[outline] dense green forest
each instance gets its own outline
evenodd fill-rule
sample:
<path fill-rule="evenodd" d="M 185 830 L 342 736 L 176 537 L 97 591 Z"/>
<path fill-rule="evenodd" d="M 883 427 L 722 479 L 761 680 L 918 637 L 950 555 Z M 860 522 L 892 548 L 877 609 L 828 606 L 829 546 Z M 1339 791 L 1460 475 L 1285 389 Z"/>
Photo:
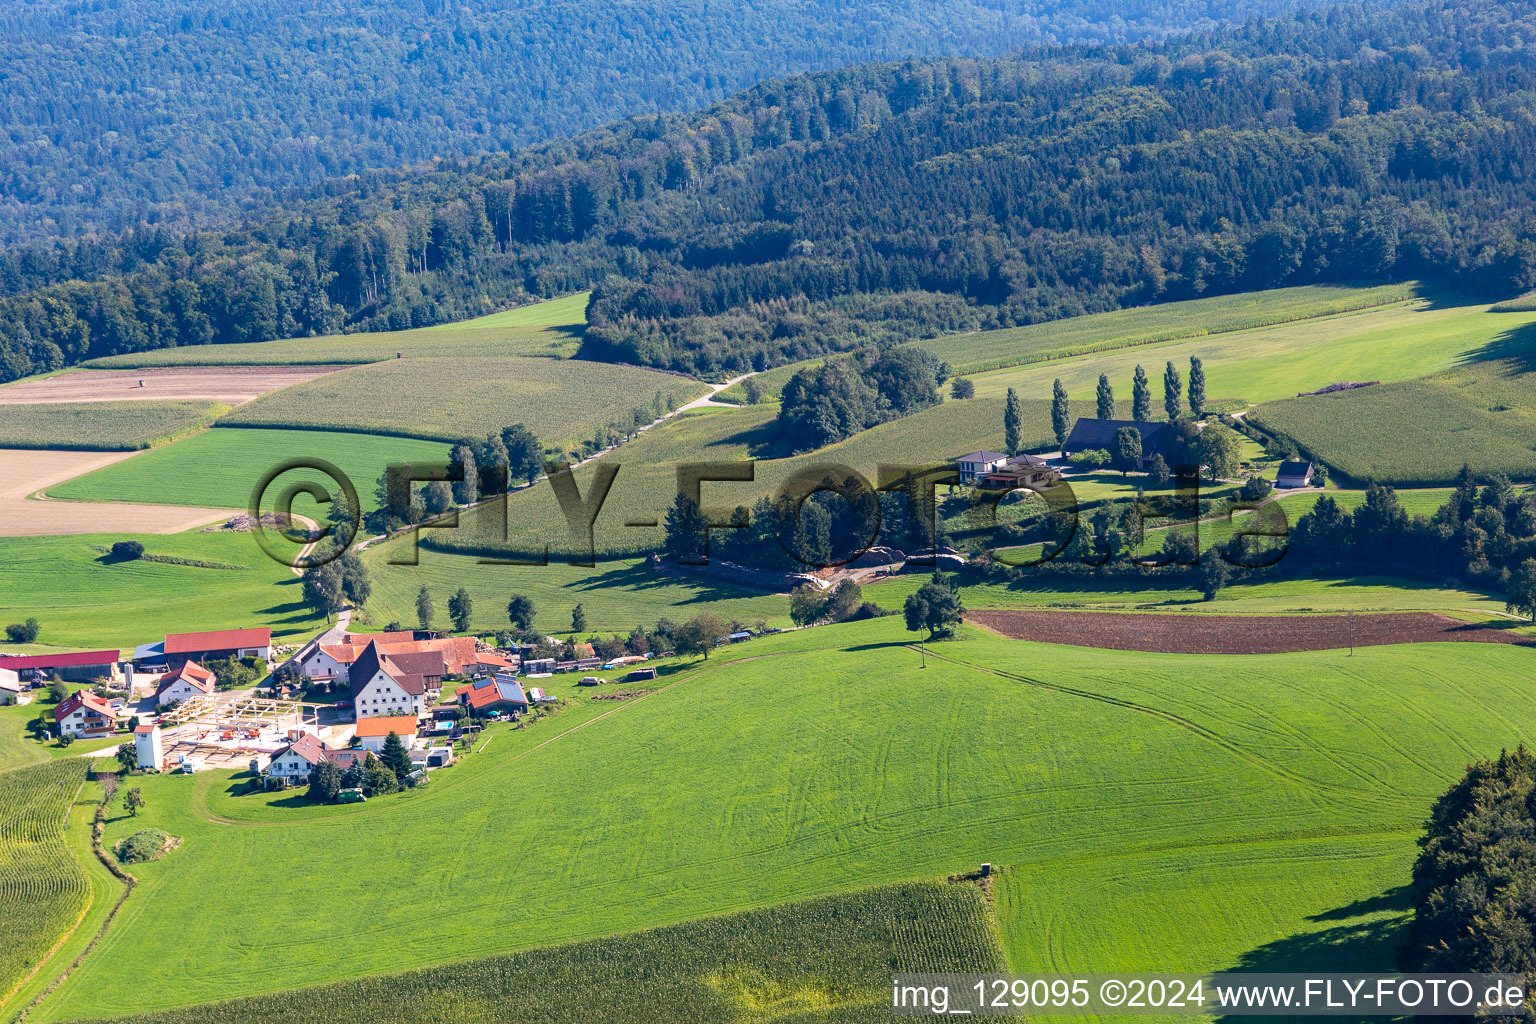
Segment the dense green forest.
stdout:
<path fill-rule="evenodd" d="M 1040 51 L 1005 60 L 938 60 L 866 65 L 769 81 L 694 115 L 639 118 L 516 154 L 429 172 L 368 175 L 285 213 L 252 218 L 241 228 L 183 236 L 151 228 L 104 239 L 7 250 L 0 259 L 0 371 L 9 378 L 108 353 L 173 345 L 439 323 L 527 299 L 594 287 L 584 354 L 706 375 L 965 328 L 1005 326 L 1159 300 L 1306 282 L 1416 277 L 1467 290 L 1509 294 L 1536 288 L 1536 246 L 1531 229 L 1536 130 L 1536 11 L 1531 3 L 1433 3 L 1382 11 L 1340 6 L 1156 44 Z"/>
<path fill-rule="evenodd" d="M 861 1 L 678 0 L 656 5 L 543 0 L 515 3 L 380 0 L 358 5 L 329 0 L 256 0 L 236 5 L 205 0 L 130 0 L 86 5 L 72 0 L 34 0 L 0 10 L 0 59 L 7 70 L 0 107 L 0 242 L 119 230 L 144 222 L 202 226 L 283 201 L 283 190 L 314 188 L 343 175 L 495 152 L 568 135 L 628 116 L 697 109 L 778 74 L 923 55 L 1003 56 L 1025 45 L 1131 41 L 1299 6 L 1295 0 L 1126 0 L 894 0 L 876 5 Z"/>

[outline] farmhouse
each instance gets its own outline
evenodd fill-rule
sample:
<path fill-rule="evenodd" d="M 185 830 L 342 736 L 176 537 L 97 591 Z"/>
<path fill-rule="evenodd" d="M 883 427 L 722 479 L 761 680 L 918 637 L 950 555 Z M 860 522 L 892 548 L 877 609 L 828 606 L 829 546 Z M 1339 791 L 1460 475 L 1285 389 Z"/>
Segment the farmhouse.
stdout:
<path fill-rule="evenodd" d="M 422 714 L 440 691 L 444 671 L 441 655 L 435 652 L 395 655 L 383 653 L 378 643 L 369 643 L 348 671 L 351 694 L 358 719 L 367 717 Z M 428 700 L 429 692 L 435 695 Z"/>
<path fill-rule="evenodd" d="M 1282 463 L 1277 473 L 1275 484 L 1276 488 L 1291 488 L 1306 487 L 1310 481 L 1313 473 L 1313 464 L 1309 461 L 1288 460 Z"/>
<path fill-rule="evenodd" d="M 407 749 L 411 748 L 417 736 L 418 730 L 417 718 L 413 715 L 400 715 L 369 718 L 358 722 L 356 735 L 363 749 L 372 752 L 382 752 L 388 737 L 392 732 L 398 736 Z"/>
<path fill-rule="evenodd" d="M 1062 449 L 1063 457 L 1069 457 L 1083 451 L 1104 450 L 1113 455 L 1116 447 L 1116 436 L 1122 428 L 1136 429 L 1141 436 L 1142 450 L 1141 469 L 1148 468 L 1158 454 L 1171 466 L 1175 464 L 1176 456 L 1173 450 L 1174 434 L 1166 421 L 1146 422 L 1130 420 L 1091 419 L 1087 417 L 1076 420 Z"/>
<path fill-rule="evenodd" d="M 966 485 L 974 485 L 978 479 L 1002 466 L 1008 459 L 1007 454 L 989 451 L 978 451 L 960 457 L 957 461 L 957 467 L 960 483 Z"/>
<path fill-rule="evenodd" d="M 59 653 L 25 656 L 0 656 L 0 669 L 16 672 L 21 679 L 48 679 L 55 675 L 70 682 L 86 682 L 101 679 L 116 680 L 120 675 L 117 649 L 66 654 Z"/>
<path fill-rule="evenodd" d="M 508 712 L 527 713 L 530 704 L 519 682 L 512 676 L 500 675 L 492 679 L 481 680 L 459 688 L 455 693 L 460 704 L 476 715 L 485 715 L 494 712 Z"/>
<path fill-rule="evenodd" d="M 162 677 L 155 694 L 157 705 L 162 707 L 197 696 L 204 696 L 214 692 L 217 680 L 216 674 L 189 660 L 177 670 Z"/>
<path fill-rule="evenodd" d="M 1033 455 L 1023 454 L 1009 459 L 995 469 L 982 475 L 976 482 L 979 487 L 990 490 L 1006 489 L 1011 490 L 1022 488 L 1044 489 L 1053 485 L 1061 478 L 1061 474 L 1050 466 L 1046 460 Z"/>
<path fill-rule="evenodd" d="M 310 733 L 305 733 L 296 740 L 276 753 L 272 758 L 268 768 L 269 775 L 293 784 L 306 783 L 313 768 L 330 758 L 328 748 L 319 738 Z"/>
<path fill-rule="evenodd" d="M 53 713 L 60 734 L 87 737 L 111 736 L 116 730 L 116 714 L 108 702 L 88 691 L 82 690 L 73 694 L 57 706 Z"/>
<path fill-rule="evenodd" d="M 167 669 L 176 670 L 191 659 L 200 662 L 236 658 L 258 658 L 271 661 L 271 631 L 268 627 L 166 635 L 163 652 Z"/>
<path fill-rule="evenodd" d="M 346 635 L 363 642 L 332 645 L 319 645 L 305 657 L 301 667 L 303 674 L 312 681 L 336 681 L 350 682 L 350 668 L 370 644 L 376 645 L 381 653 L 393 657 L 425 654 L 437 656 L 438 662 L 428 662 L 423 664 L 442 664 L 438 675 L 464 675 L 472 673 L 482 655 L 477 654 L 473 637 L 447 637 L 421 641 L 410 640 L 407 633 L 383 633 L 376 636 L 383 638 L 407 637 L 407 639 L 372 639 L 356 634 Z"/>

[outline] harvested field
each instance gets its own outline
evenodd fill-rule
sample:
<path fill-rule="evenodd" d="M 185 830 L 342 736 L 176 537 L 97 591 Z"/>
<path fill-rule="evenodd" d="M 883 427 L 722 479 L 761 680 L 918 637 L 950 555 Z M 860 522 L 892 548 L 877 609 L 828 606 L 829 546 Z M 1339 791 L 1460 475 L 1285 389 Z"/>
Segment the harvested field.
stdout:
<path fill-rule="evenodd" d="M 122 503 L 96 503 L 28 500 L 28 495 L 137 454 L 42 450 L 0 449 L 0 492 L 0 536 L 48 536 L 81 533 L 175 533 L 229 518 L 229 511 L 204 508 Z"/>
<path fill-rule="evenodd" d="M 1496 626 L 1464 622 L 1442 614 L 1426 612 L 1343 615 L 1304 615 L 1276 616 L 1011 610 L 985 610 L 966 613 L 965 620 L 1010 638 L 1074 646 L 1163 653 L 1214 654 L 1267 654 L 1358 647 L 1446 641 L 1478 641 L 1536 646 L 1536 640 Z"/>
<path fill-rule="evenodd" d="M 76 370 L 34 380 L 26 380 L 0 387 L 0 405 L 95 402 L 193 400 L 238 405 L 271 391 L 310 380 L 340 367 L 323 365 L 296 367 L 170 367 L 135 370 Z"/>

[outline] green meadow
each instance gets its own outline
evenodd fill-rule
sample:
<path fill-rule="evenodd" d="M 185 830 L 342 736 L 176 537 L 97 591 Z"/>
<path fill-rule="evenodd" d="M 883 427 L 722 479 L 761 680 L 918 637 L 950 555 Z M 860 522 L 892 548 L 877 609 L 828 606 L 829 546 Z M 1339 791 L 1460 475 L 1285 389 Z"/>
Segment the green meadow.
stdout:
<path fill-rule="evenodd" d="M 142 778 L 147 805 L 136 821 L 114 816 L 107 842 L 151 825 L 185 840 L 168 858 L 139 867 L 143 883 L 92 956 L 32 1016 L 35 1021 L 106 1015 L 129 1005 L 144 1013 L 209 1001 L 526 950 L 995 865 L 1006 869 L 999 902 L 1001 932 L 1015 972 L 1109 964 L 1176 970 L 1261 969 L 1340 925 L 1362 920 L 1372 941 L 1341 941 L 1334 963 L 1390 969 L 1395 906 L 1428 806 L 1471 758 L 1536 738 L 1536 710 L 1525 697 L 1533 652 L 1501 645 L 1439 644 L 1267 656 L 1175 656 L 1043 646 L 964 629 L 960 640 L 932 645 L 925 670 L 898 619 L 790 632 L 717 651 L 710 661 L 664 676 L 658 693 L 629 703 L 596 702 L 561 681 L 550 688 L 575 703 L 524 731 L 494 727 L 483 750 L 434 777 L 430 788 L 347 807 L 311 806 L 292 794 L 248 792 L 244 777 L 223 773 Z M 293 886 L 294 873 L 318 871 L 324 884 Z"/>
<path fill-rule="evenodd" d="M 1368 287 L 1302 286 L 1158 304 L 1093 314 L 1013 328 L 948 336 L 918 343 L 950 362 L 957 372 L 970 373 L 1129 348 L 1316 319 L 1341 313 L 1405 302 L 1417 292 L 1413 285 L 1402 284 Z"/>
<path fill-rule="evenodd" d="M 0 590 L 0 622 L 16 622 L 35 616 L 42 625 L 38 643 L 77 649 L 129 648 L 175 631 L 269 625 L 280 642 L 314 634 L 324 621 L 302 603 L 300 581 L 289 568 L 266 557 L 249 534 L 194 531 L 182 534 L 128 536 L 109 534 L 0 538 L 0 558 L 6 566 L 6 587 Z M 125 539 L 138 540 L 155 560 L 116 561 L 106 554 L 112 543 Z"/>
<path fill-rule="evenodd" d="M 643 559 L 604 561 L 591 568 L 553 562 L 546 566 L 517 566 L 482 564 L 477 556 L 420 548 L 418 565 L 390 565 L 390 558 L 404 557 L 405 542 L 397 541 L 369 548 L 363 555 L 374 588 L 361 621 L 381 626 L 393 621 L 416 624 L 418 590 L 426 585 L 438 625 L 448 624 L 447 600 L 462 587 L 473 600 L 472 628 L 488 632 L 507 629 L 506 605 L 512 594 L 528 596 L 536 606 L 536 627 L 549 632 L 569 630 L 572 608 L 580 602 L 591 633 L 626 633 L 638 623 L 649 629 L 660 616 L 682 621 L 705 610 L 751 625 L 761 620 L 777 626 L 789 626 L 787 598 L 713 580 L 655 572 L 646 568 Z"/>
<path fill-rule="evenodd" d="M 1493 322 L 1510 325 L 1507 331 L 1487 337 L 1484 347 L 1453 368 L 1425 377 L 1335 394 L 1271 402 L 1252 410 L 1255 424 L 1293 438 L 1298 444 L 1356 480 L 1409 484 L 1449 483 L 1464 462 L 1481 475 L 1500 471 L 1516 479 L 1536 480 L 1536 328 L 1529 326 L 1536 313 L 1489 315 Z"/>
<path fill-rule="evenodd" d="M 1053 380 L 1060 377 L 1073 398 L 1093 399 L 1099 375 L 1108 374 L 1124 417 L 1128 419 L 1134 366 L 1143 364 L 1151 382 L 1155 411 L 1161 414 L 1163 367 L 1170 360 L 1186 379 L 1191 355 L 1201 357 L 1207 376 L 1206 395 L 1240 398 L 1255 403 L 1286 399 L 1341 381 L 1403 381 L 1443 371 L 1489 356 L 1506 334 L 1536 320 L 1536 313 L 1504 314 L 1490 312 L 1487 304 L 1461 304 L 1420 299 L 1334 315 L 1135 348 L 1126 348 L 980 374 L 974 378 L 978 397 L 1000 395 L 1013 386 L 1023 398 L 1050 398 Z"/>
<path fill-rule="evenodd" d="M 519 421 L 529 425 L 547 446 L 564 446 L 590 437 L 598 428 L 628 414 L 633 407 L 648 406 L 658 391 L 675 407 L 706 393 L 705 386 L 682 377 L 634 367 L 570 359 L 437 357 L 386 361 L 343 370 L 267 394 L 223 417 L 226 426 L 291 427 L 350 431 L 451 441 L 466 437 L 480 437 Z"/>
<path fill-rule="evenodd" d="M 82 501 L 125 501 L 248 509 L 252 491 L 266 473 L 286 462 L 298 459 L 319 459 L 332 463 L 350 478 L 365 509 L 373 509 L 375 485 L 388 464 L 418 462 L 446 465 L 449 447 L 439 442 L 336 431 L 285 429 L 243 429 L 219 427 L 48 488 L 50 497 Z M 275 479 L 263 507 L 268 509 L 285 484 L 300 480 L 316 480 L 334 495 L 340 489 L 317 471 L 292 470 Z M 303 494 L 295 500 L 293 512 L 319 519 L 325 510 Z"/>
<path fill-rule="evenodd" d="M 677 465 L 757 458 L 752 482 L 705 483 L 702 504 L 722 518 L 738 504 L 751 505 L 758 497 L 772 494 L 794 474 L 808 469 L 841 478 L 849 468 L 877 485 L 880 466 L 917 467 L 950 461 L 965 452 L 1002 445 L 1003 400 L 995 399 L 946 400 L 940 405 L 876 427 L 811 453 L 785 458 L 776 440 L 774 405 L 692 412 L 575 471 L 579 489 L 587 495 L 597 465 L 610 464 L 620 467 L 595 526 L 596 550 L 607 557 L 626 557 L 658 550 L 664 537 L 660 527 L 626 527 L 629 520 L 661 519 L 677 494 Z M 507 502 L 507 540 L 502 544 L 500 512 L 483 509 L 462 516 L 459 530 L 434 532 L 427 543 L 444 550 L 493 552 L 501 548 L 540 553 L 547 544 L 555 557 L 572 550 L 566 523 L 548 483 L 512 495 Z M 1025 401 L 1023 430 L 1026 448 L 1046 448 L 1053 444 L 1048 401 Z"/>
<path fill-rule="evenodd" d="M 218 403 L 187 401 L 158 402 L 99 402 L 20 404 L 5 405 L 0 421 L 0 448 L 130 451 L 153 447 L 207 426 L 229 407 Z"/>
<path fill-rule="evenodd" d="M 343 982 L 286 993 L 119 1020 L 123 1024 L 262 1024 L 274 1020 L 304 1020 L 322 1024 L 374 1024 L 384 1004 L 393 1024 L 435 1024 L 473 1007 L 474 1020 L 510 1024 L 550 1024 L 625 1021 L 685 1024 L 789 1019 L 799 1024 L 860 1024 L 890 1020 L 890 972 L 1002 970 L 1006 967 L 991 909 L 979 886 L 928 882 L 904 884 L 711 918 L 675 926 L 465 963 L 448 972 L 430 970 Z"/>
<path fill-rule="evenodd" d="M 281 339 L 265 342 L 222 344 L 163 349 L 105 357 L 82 364 L 94 368 L 129 368 L 188 365 L 310 365 L 366 363 L 395 358 L 400 353 L 412 358 L 435 357 L 451 358 L 533 356 L 568 359 L 578 350 L 585 321 L 585 294 L 535 304 L 463 322 L 409 330 Z"/>

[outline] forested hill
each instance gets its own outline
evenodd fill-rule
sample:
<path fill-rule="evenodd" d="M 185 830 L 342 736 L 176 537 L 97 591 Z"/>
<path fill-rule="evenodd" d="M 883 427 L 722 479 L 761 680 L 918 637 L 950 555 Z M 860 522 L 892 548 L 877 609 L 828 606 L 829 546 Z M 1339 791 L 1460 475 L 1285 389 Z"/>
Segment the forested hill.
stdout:
<path fill-rule="evenodd" d="M 1131 41 L 1299 7 L 1305 0 L 697 0 L 613 4 L 598 0 L 367 0 L 114 0 L 30 0 L 0 9 L 0 242 L 121 229 L 140 222 L 204 225 L 281 200 L 274 190 L 309 188 L 350 173 L 508 149 L 586 130 L 630 115 L 695 110 L 771 76 L 916 55 L 1003 56 L 1025 45 Z"/>
<path fill-rule="evenodd" d="M 707 374 L 957 328 L 1006 325 L 1130 304 L 1302 282 L 1416 277 L 1500 295 L 1535 288 L 1536 12 L 1531 3 L 1410 4 L 1387 12 L 1340 7 L 1151 46 L 1037 52 L 1001 61 L 948 60 L 871 65 L 768 82 L 695 115 L 634 120 L 508 158 L 428 174 L 366 177 L 347 191 L 224 234 L 180 238 L 152 232 L 44 251 L 9 251 L 0 262 L 0 323 L 9 376 L 96 354 L 213 340 L 239 341 L 348 328 L 404 327 L 455 318 L 524 298 L 597 286 L 589 309 L 588 354 Z"/>

